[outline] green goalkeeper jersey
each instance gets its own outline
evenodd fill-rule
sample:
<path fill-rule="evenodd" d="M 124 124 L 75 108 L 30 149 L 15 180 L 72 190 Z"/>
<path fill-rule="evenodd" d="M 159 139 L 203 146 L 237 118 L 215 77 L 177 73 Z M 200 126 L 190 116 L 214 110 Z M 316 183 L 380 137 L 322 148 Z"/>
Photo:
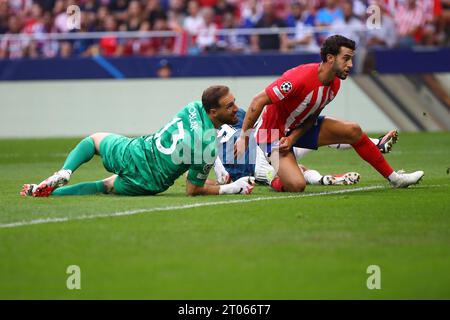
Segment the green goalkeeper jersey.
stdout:
<path fill-rule="evenodd" d="M 216 141 L 217 133 L 212 122 L 203 107 L 201 101 L 194 101 L 186 106 L 163 128 L 153 134 L 133 139 L 132 144 L 137 144 L 131 156 L 141 177 L 140 186 L 148 190 L 156 192 L 162 192 L 171 186 L 178 177 L 188 170 L 187 178 L 193 185 L 203 186 L 216 157 L 217 153 L 217 146 Z"/>

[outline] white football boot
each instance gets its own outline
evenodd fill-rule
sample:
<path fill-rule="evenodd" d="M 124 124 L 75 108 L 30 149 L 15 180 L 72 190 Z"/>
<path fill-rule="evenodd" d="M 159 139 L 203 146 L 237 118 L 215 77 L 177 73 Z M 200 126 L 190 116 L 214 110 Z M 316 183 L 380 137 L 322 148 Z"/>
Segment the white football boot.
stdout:
<path fill-rule="evenodd" d="M 70 181 L 71 171 L 62 169 L 55 173 L 51 176 L 39 184 L 36 189 L 32 192 L 32 196 L 37 197 L 47 197 L 57 188 L 65 185 Z"/>
<path fill-rule="evenodd" d="M 416 184 L 420 182 L 424 175 L 424 171 L 418 171 L 411 173 L 406 173 L 402 170 L 400 170 L 395 173 L 397 173 L 394 178 L 389 180 L 392 187 L 397 188 L 407 188 L 408 186 Z"/>

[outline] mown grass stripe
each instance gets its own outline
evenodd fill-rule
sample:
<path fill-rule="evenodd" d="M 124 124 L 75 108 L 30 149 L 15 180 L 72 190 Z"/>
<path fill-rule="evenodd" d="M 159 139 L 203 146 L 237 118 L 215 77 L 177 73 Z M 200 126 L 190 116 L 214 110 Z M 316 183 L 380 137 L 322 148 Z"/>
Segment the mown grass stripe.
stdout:
<path fill-rule="evenodd" d="M 37 219 L 26 221 L 20 221 L 2 224 L 0 224 L 0 228 L 12 228 L 33 225 L 52 223 L 65 222 L 79 220 L 85 220 L 101 218 L 105 218 L 126 216 L 144 213 L 166 211 L 172 211 L 188 209 L 207 206 L 222 205 L 263 201 L 272 200 L 290 199 L 295 198 L 310 197 L 328 195 L 332 195 L 348 193 L 371 190 L 385 188 L 382 186 L 376 185 L 378 186 L 372 186 L 347 189 L 343 189 L 335 191 L 329 191 L 314 193 L 294 194 L 278 196 L 260 197 L 220 201 L 196 203 L 184 205 L 139 209 L 117 212 L 90 215 L 86 215 L 75 217 L 66 217 L 44 218 Z"/>

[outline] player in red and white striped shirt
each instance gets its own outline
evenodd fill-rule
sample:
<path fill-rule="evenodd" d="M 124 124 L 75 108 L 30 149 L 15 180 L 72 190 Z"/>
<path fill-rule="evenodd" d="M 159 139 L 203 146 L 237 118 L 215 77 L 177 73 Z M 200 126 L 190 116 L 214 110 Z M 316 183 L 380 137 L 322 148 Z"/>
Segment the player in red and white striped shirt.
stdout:
<path fill-rule="evenodd" d="M 395 187 L 405 187 L 418 182 L 424 175 L 423 171 L 417 171 L 409 174 L 401 172 L 395 172 L 386 161 L 380 151 L 356 123 L 342 121 L 327 117 L 319 116 L 321 112 L 328 103 L 332 101 L 339 91 L 340 81 L 346 79 L 353 65 L 352 60 L 355 48 L 355 42 L 342 36 L 337 35 L 327 38 L 321 49 L 322 62 L 302 65 L 289 70 L 278 79 L 253 98 L 245 117 L 241 135 L 235 145 L 235 156 L 239 156 L 245 151 L 248 131 L 253 127 L 257 119 L 261 116 L 255 129 L 257 142 L 266 154 L 279 177 L 272 181 L 272 186 L 276 191 L 303 192 L 307 184 L 292 152 L 294 146 L 303 148 L 316 149 L 320 146 L 336 144 L 351 144 L 358 154 L 373 167 Z"/>

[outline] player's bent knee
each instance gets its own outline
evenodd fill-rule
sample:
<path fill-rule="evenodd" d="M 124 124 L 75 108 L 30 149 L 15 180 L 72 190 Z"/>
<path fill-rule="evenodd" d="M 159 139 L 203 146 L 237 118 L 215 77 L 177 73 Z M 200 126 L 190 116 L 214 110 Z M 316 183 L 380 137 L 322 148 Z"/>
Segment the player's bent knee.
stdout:
<path fill-rule="evenodd" d="M 104 192 L 108 194 L 112 193 L 113 191 L 113 185 L 111 185 L 108 183 L 104 181 L 103 180 L 104 186 Z"/>
<path fill-rule="evenodd" d="M 361 139 L 363 132 L 359 124 L 357 123 L 349 123 L 348 126 L 348 131 L 347 133 L 349 141 L 352 143 L 359 141 Z"/>
<path fill-rule="evenodd" d="M 102 132 L 98 132 L 90 135 L 90 136 L 94 143 L 96 154 L 100 154 L 100 144 L 103 139 L 111 133 Z"/>
<path fill-rule="evenodd" d="M 289 192 L 304 192 L 304 191 L 306 187 L 306 183 L 302 181 L 299 181 L 295 182 L 283 183 L 283 187 L 284 191 Z"/>
<path fill-rule="evenodd" d="M 114 189 L 114 183 L 117 176 L 118 175 L 114 175 L 110 177 L 103 180 L 104 187 L 105 191 L 105 193 L 113 193 Z"/>
<path fill-rule="evenodd" d="M 98 132 L 91 134 L 90 136 L 94 141 L 99 139 L 102 135 L 104 133 Z"/>

